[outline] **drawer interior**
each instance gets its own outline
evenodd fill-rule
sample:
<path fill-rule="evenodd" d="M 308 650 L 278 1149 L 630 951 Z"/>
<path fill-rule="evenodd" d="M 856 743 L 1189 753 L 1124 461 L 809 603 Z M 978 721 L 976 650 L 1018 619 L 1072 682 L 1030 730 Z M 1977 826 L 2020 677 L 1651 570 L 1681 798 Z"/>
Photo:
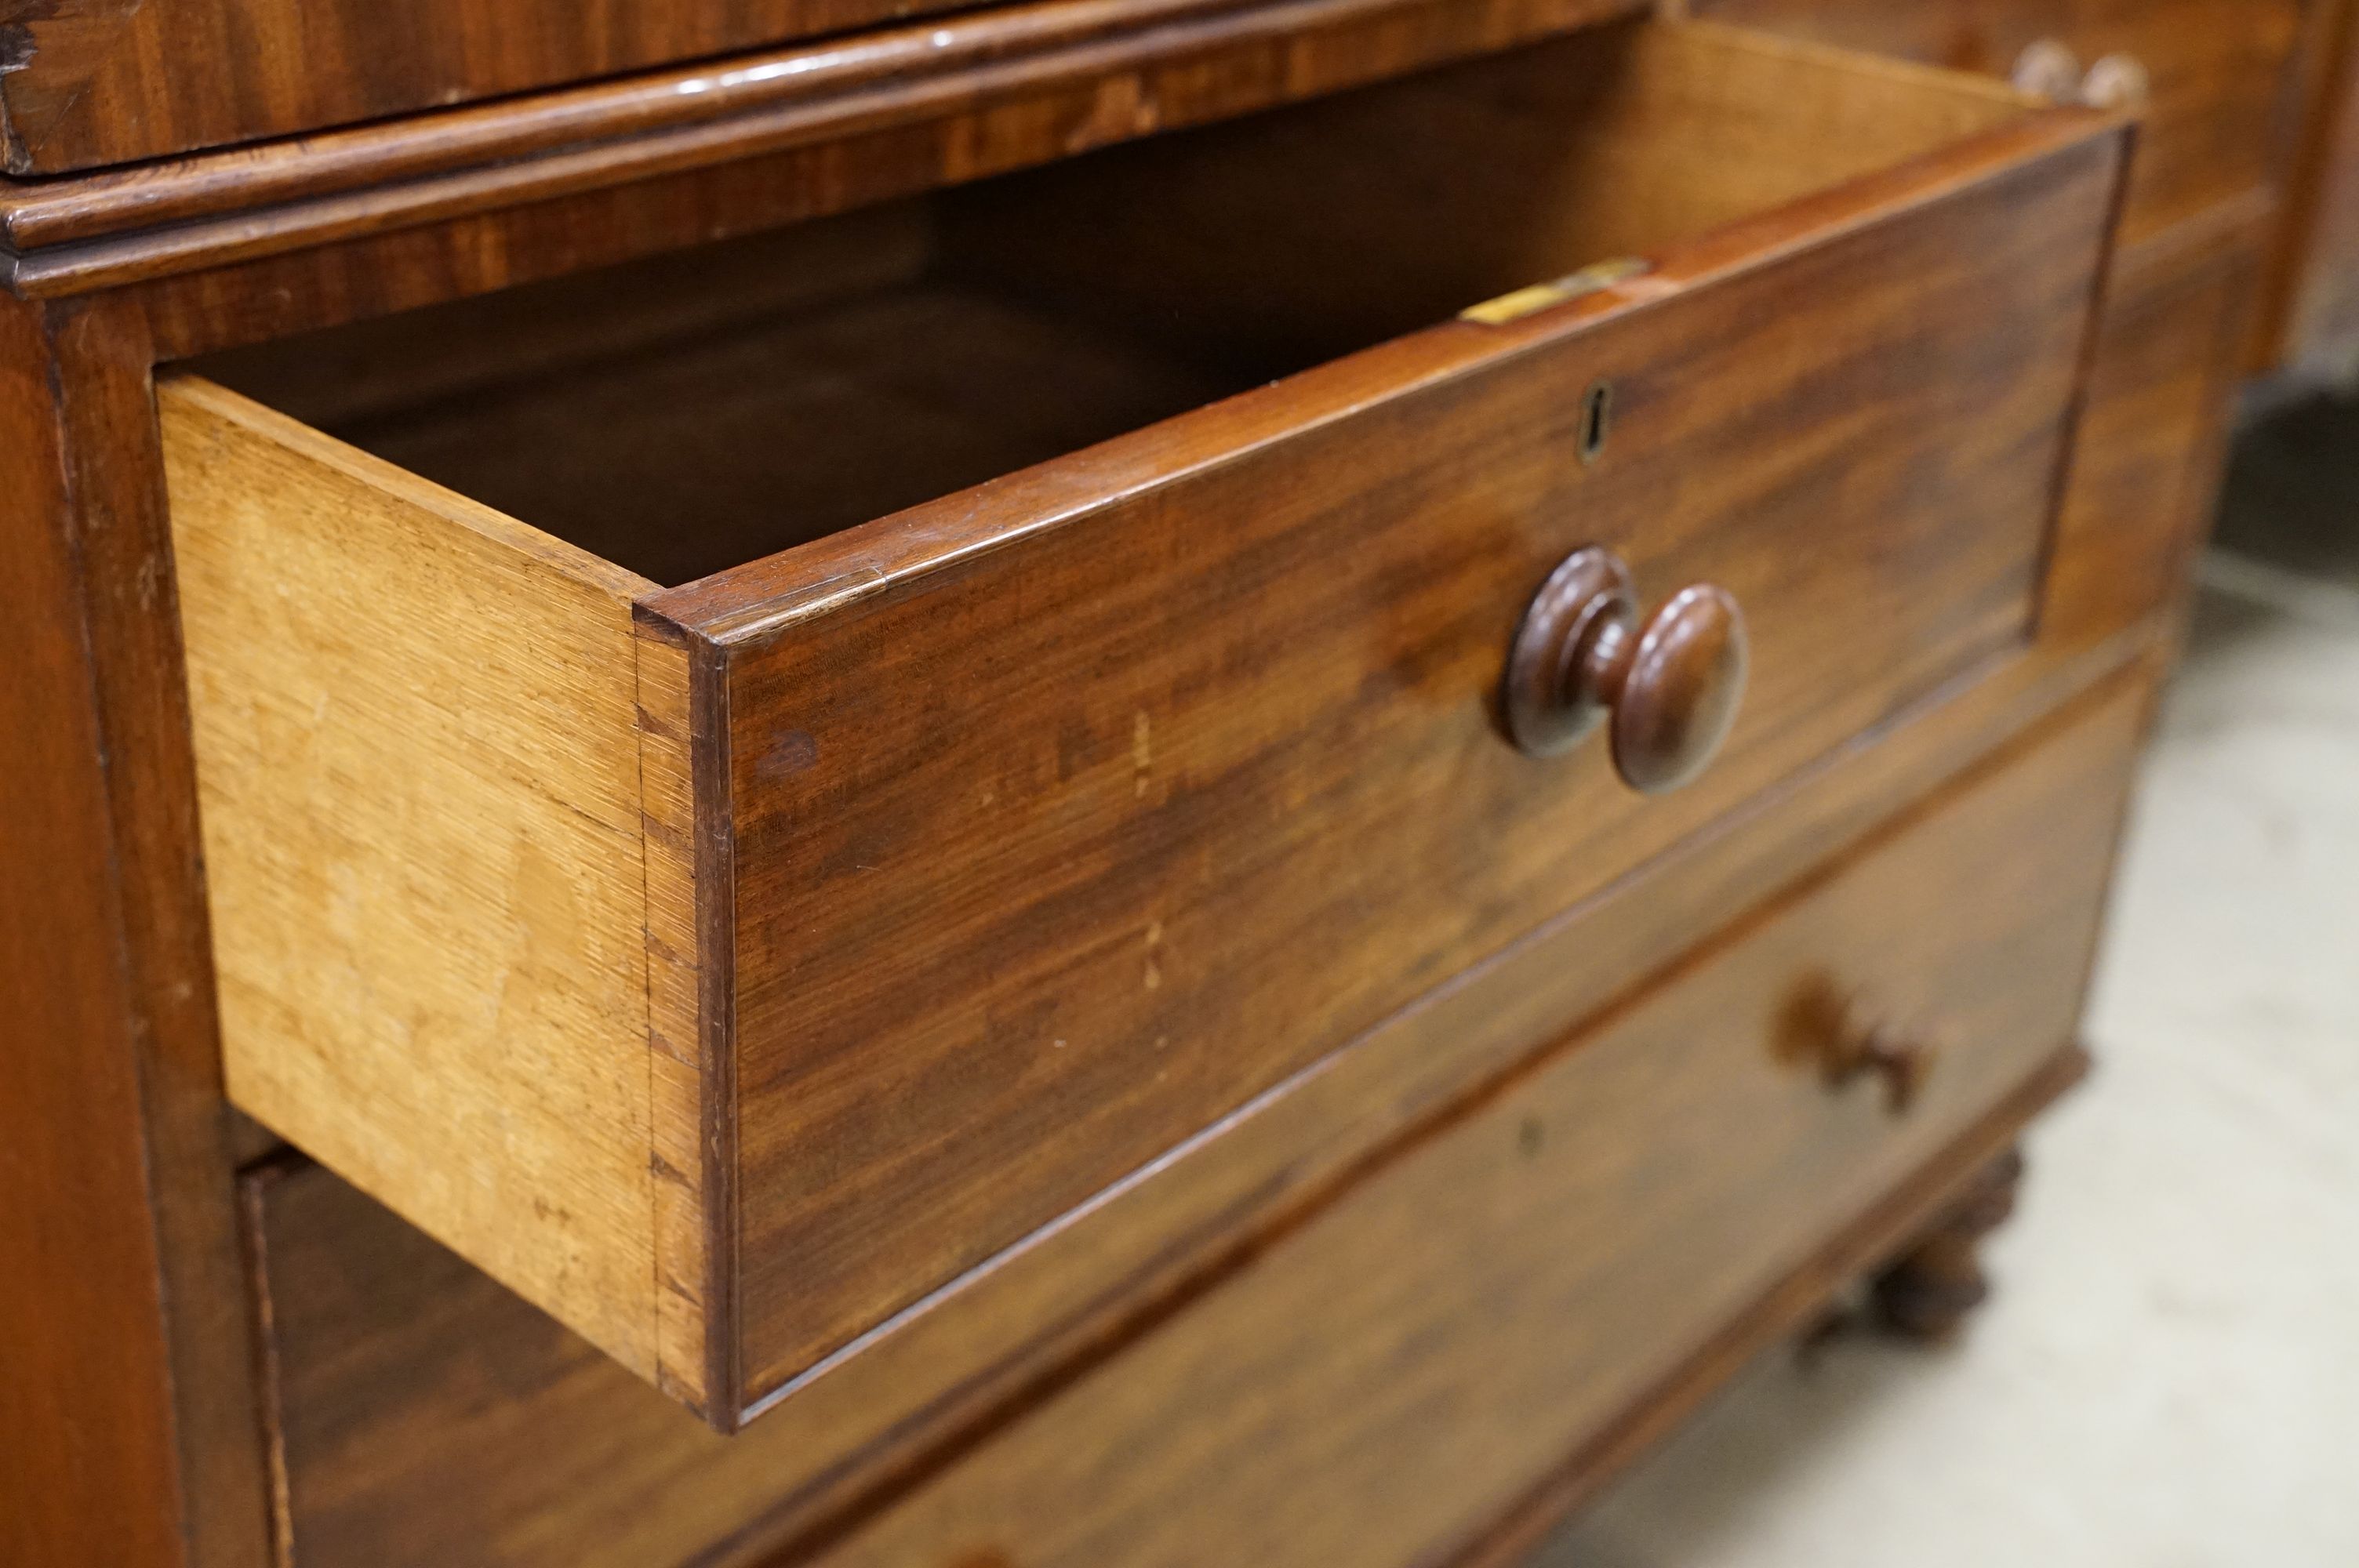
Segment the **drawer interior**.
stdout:
<path fill-rule="evenodd" d="M 665 585 L 677 585 L 1059 456 L 1605 260 L 1638 257 L 2002 123 L 2021 109 L 2006 92 L 1724 29 L 1622 25 L 1281 112 L 1122 147 L 747 242 L 219 356 L 204 373 L 342 438 Z"/>

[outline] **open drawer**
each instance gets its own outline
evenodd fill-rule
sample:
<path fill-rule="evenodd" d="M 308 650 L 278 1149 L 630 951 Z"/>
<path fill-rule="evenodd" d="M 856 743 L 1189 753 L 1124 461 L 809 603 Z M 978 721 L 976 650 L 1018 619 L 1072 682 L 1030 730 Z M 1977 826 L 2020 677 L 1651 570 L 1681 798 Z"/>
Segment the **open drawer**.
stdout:
<path fill-rule="evenodd" d="M 611 278 L 610 310 L 529 292 L 366 336 L 278 345 L 160 385 L 230 1090 L 236 1103 L 725 1429 L 914 1311 L 940 1311 L 1009 1248 L 1060 1244 L 1059 1222 L 1554 914 L 2027 637 L 2125 146 L 2119 124 L 1965 80 L 1706 27 L 1639 23 L 867 213 L 791 239 L 802 250 Z M 1646 618 L 1606 568 L 1574 638 L 1559 564 L 1592 546 L 1624 562 Z M 1581 696 L 1614 737 L 1572 745 Z"/>

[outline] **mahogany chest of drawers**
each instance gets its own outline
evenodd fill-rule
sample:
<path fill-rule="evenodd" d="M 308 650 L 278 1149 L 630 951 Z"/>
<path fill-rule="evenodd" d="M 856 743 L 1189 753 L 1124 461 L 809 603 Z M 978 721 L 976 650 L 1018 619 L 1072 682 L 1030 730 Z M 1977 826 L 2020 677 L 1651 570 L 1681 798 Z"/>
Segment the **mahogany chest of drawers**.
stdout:
<path fill-rule="evenodd" d="M 12 25 L 0 340 L 9 442 L 5 951 L 16 1060 L 0 1122 L 7 1562 L 217 1565 L 853 1563 L 922 1567 L 1507 1563 L 1749 1354 L 1869 1278 L 1896 1323 L 1942 1332 L 1980 1291 L 1965 1256 L 2027 1119 L 2082 1071 L 2075 1032 L 2146 711 L 2168 655 L 2319 19 L 2286 2 L 1611 0 L 1052 0 L 916 19 L 909 5 L 501 2 L 442 18 L 222 0 Z"/>

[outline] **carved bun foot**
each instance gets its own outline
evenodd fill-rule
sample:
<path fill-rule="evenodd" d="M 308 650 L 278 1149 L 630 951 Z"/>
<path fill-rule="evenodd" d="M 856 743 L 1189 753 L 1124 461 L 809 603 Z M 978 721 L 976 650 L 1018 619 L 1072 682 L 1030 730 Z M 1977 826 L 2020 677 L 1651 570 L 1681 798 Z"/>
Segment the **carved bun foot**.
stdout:
<path fill-rule="evenodd" d="M 1969 1314 L 1988 1297 L 1990 1287 L 1978 1256 L 1984 1238 L 2011 1216 L 2025 1164 L 2019 1151 L 2010 1150 L 1976 1177 L 1917 1243 L 1875 1278 L 1871 1293 L 1877 1316 L 1887 1330 L 1925 1342 L 1940 1343 L 1955 1337 Z"/>

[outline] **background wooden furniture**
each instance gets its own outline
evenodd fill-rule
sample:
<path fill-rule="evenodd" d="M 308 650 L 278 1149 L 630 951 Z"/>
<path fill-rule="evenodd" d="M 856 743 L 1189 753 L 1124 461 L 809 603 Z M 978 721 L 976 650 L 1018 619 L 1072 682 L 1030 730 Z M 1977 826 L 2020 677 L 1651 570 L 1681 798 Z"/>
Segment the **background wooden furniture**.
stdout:
<path fill-rule="evenodd" d="M 2359 373 L 2359 10 L 2343 0 L 2321 5 L 2303 70 L 2298 137 L 2287 180 L 2288 200 L 2285 228 L 2266 279 L 2253 353 L 2256 373 L 2287 372 L 2307 380 L 2349 381 Z"/>
<path fill-rule="evenodd" d="M 1915 703 L 1836 728 L 1751 797 L 1675 795 L 1647 854 L 1504 947 L 1436 963 L 1432 989 L 1236 1118 L 1188 1179 L 1106 1188 L 1079 1250 L 1013 1250 L 957 1314 L 920 1314 L 845 1379 L 822 1379 L 726 1440 L 228 1108 L 158 371 L 205 354 L 364 422 L 390 387 L 422 404 L 485 366 L 568 362 L 593 319 L 658 337 L 730 329 L 702 246 L 1065 158 L 1085 149 L 1306 100 L 1585 29 L 1645 7 L 1609 0 L 1044 0 L 798 45 L 874 12 L 690 4 L 615 7 L 609 27 L 542 29 L 512 0 L 438 36 L 490 40 L 458 56 L 372 46 L 357 10 L 301 35 L 273 7 L 120 6 L 11 21 L 1 103 L 12 170 L 0 198 L 10 293 L 0 304 L 0 423 L 13 466 L 0 494 L 0 616 L 14 656 L 0 714 L 17 757 L 0 787 L 0 996 L 13 1032 L 0 1121 L 1 1561 L 33 1564 L 566 1560 L 627 1542 L 638 1561 L 1065 1553 L 1085 1563 L 1179 1551 L 1158 1490 L 1197 1472 L 1181 1446 L 1251 1433 L 1277 1476 L 1315 1477 L 1363 1499 L 1368 1476 L 1257 1403 L 1265 1385 L 1350 1403 L 1355 1420 L 1318 1424 L 1401 1455 L 1425 1423 L 1356 1395 L 1362 1374 L 1284 1337 L 1343 1259 L 1406 1251 L 1440 1292 L 1495 1277 L 1571 1333 L 1560 1292 L 1649 1280 L 1695 1310 L 1636 1384 L 1579 1376 L 1578 1342 L 1495 1323 L 1500 1343 L 1566 1377 L 1503 1404 L 1450 1486 L 1388 1523 L 1381 1544 L 1503 1563 L 1760 1344 L 1935 1226 L 2079 1065 L 2067 1032 L 2132 741 L 2167 650 L 2302 103 L 2334 103 L 2321 5 L 1730 0 L 1690 10 L 1999 72 L 2051 36 L 2084 63 L 2138 54 L 2153 114 L 2086 378 L 2076 453 L 2032 592 L 2017 569 L 1991 603 L 2016 634 Z M 1831 1090 L 1824 1026 L 1789 1060 L 1759 1002 L 1850 942 L 1862 887 L 2001 851 L 2060 858 L 2039 989 L 1989 987 L 1972 975 L 2030 930 L 1991 914 L 1986 945 L 1946 955 L 1932 926 L 1874 922 L 1878 1015 L 1947 999 L 1970 1015 L 1907 1119 L 1868 1082 Z M 1631 1173 L 1565 1163 L 1555 1096 L 1614 1084 L 1649 1108 L 1683 1097 L 1685 1063 L 1699 1103 L 1794 1117 L 1791 1224 L 1741 1257 L 1682 1249 L 1750 1213 L 1715 1188 L 1690 1188 L 1641 1246 L 1526 1266 L 1506 1241 L 1461 1260 L 1442 1242 L 1540 1235 Z M 1452 1314 L 1391 1342 L 1382 1380 L 1475 1396 L 1472 1317 Z M 1570 322 L 1638 320 L 1659 281 L 1627 276 L 1501 331 L 1538 351 Z M 1172 1444 L 1087 1487 L 1099 1511 L 1067 1510 L 1075 1432 Z M 1350 1509 L 1219 1517 L 1225 1530 L 1286 1525 L 1277 1546 L 1335 1551 Z M 1415 1326 L 1384 1289 L 1423 1275 L 1350 1266 L 1383 1333 Z M 1275 1379 L 1196 1377 L 1206 1345 L 1270 1354 Z M 616 313 L 595 267 L 637 260 L 655 306 Z M 332 327 L 361 375 L 277 345 Z M 1209 304 L 1236 297 L 1218 248 L 1197 261 Z M 1832 1027 L 1852 1003 L 1802 991 L 1793 1016 Z M 420 354 L 406 311 L 432 306 L 448 333 Z M 2117 69 L 2082 89 L 2121 107 L 2139 78 Z M 1190 1422 L 1159 1420 L 1179 1386 L 1209 1392 Z M 1589 413 L 1584 378 L 1561 411 L 1574 449 Z M 786 287 L 760 253 L 745 276 Z"/>
<path fill-rule="evenodd" d="M 2062 528 L 2093 548 L 2067 551 L 2058 569 L 2075 574 L 2087 567 L 2084 636 L 2119 626 L 2168 600 L 2206 524 L 2217 487 L 2229 406 L 2241 378 L 2260 268 L 2284 231 L 2283 179 L 2296 140 L 2296 115 L 2311 68 L 2327 44 L 2331 7 L 2278 0 L 1949 0 L 1902 5 L 1880 0 L 1693 0 L 1694 13 L 2026 80 L 2071 99 L 2104 96 L 2139 103 L 2145 117 Z"/>

